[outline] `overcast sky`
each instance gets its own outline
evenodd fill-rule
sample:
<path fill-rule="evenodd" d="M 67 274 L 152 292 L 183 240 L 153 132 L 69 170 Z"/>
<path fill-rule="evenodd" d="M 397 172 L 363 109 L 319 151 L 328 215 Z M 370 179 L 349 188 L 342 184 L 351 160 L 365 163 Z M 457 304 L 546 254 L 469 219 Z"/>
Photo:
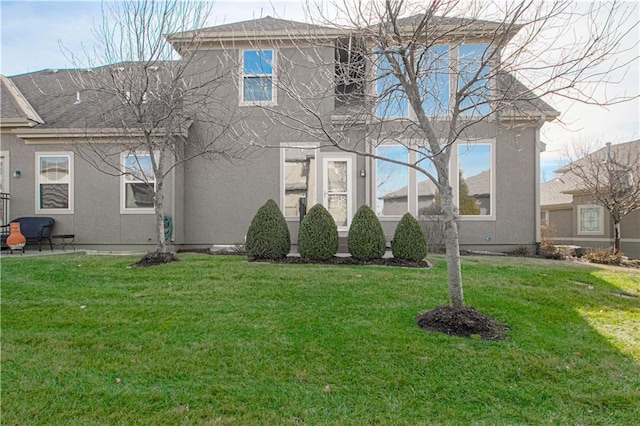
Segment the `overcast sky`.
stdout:
<path fill-rule="evenodd" d="M 0 72 L 8 76 L 46 69 L 66 68 L 71 66 L 60 45 L 75 53 L 81 52 L 83 46 L 91 47 L 94 39 L 92 30 L 101 18 L 100 1 L 12 1 L 0 0 L 1 26 L 1 51 Z M 547 124 L 542 129 L 542 139 L 547 145 L 547 152 L 542 155 L 544 180 L 552 178 L 551 170 L 558 167 L 567 147 L 573 144 L 586 144 L 602 145 L 608 141 L 618 143 L 640 138 L 640 100 L 606 108 L 579 104 L 558 98 L 545 100 L 562 113 L 561 123 Z M 287 1 L 236 1 L 215 1 L 210 24 L 214 25 L 245 20 L 271 15 L 286 19 L 305 21 L 302 5 L 299 0 Z M 621 75 L 618 83 L 607 88 L 606 97 L 619 94 L 636 95 L 640 92 L 640 61 L 636 60 L 625 76 Z M 640 29 L 636 27 L 628 42 L 640 40 Z M 640 7 L 635 8 L 635 22 L 640 21 Z M 628 55 L 639 56 L 638 45 Z"/>

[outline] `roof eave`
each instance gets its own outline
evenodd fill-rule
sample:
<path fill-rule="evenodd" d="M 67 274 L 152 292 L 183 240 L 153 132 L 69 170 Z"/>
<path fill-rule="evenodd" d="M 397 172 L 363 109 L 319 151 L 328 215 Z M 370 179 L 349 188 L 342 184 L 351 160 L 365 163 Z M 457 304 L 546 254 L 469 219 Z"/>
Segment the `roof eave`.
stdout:
<path fill-rule="evenodd" d="M 189 44 L 196 42 L 200 44 L 210 44 L 225 43 L 245 41 L 260 41 L 289 40 L 293 41 L 308 40 L 328 40 L 337 38 L 346 35 L 345 31 L 337 29 L 335 30 L 311 31 L 264 31 L 260 30 L 256 31 L 237 31 L 225 32 L 205 33 L 198 35 L 187 33 L 174 34 L 165 36 L 166 40 L 173 45 L 176 44 L 180 45 Z"/>
<path fill-rule="evenodd" d="M 572 208 L 574 204 L 570 203 L 555 203 L 545 204 L 541 203 L 540 206 L 541 210 L 542 208 L 549 209 L 557 209 Z"/>
<path fill-rule="evenodd" d="M 71 128 L 33 128 L 29 129 L 16 129 L 12 132 L 19 138 L 36 143 L 41 140 L 42 144 L 53 139 L 57 140 L 64 139 L 110 139 L 137 138 L 145 136 L 144 132 L 138 131 L 125 130 L 117 128 L 89 128 L 85 129 Z M 155 129 L 150 136 L 160 138 L 166 135 L 165 129 Z M 188 126 L 176 134 L 186 137 L 188 136 Z"/>
<path fill-rule="evenodd" d="M 25 118 L 0 118 L 0 127 L 5 129 L 9 128 L 28 127 L 33 127 L 41 123 L 35 122 Z"/>
<path fill-rule="evenodd" d="M 11 80 L 0 73 L 0 78 L 8 93 L 11 97 L 16 108 L 23 114 L 25 119 L 29 120 L 38 124 L 44 124 L 44 120 L 43 120 L 17 87 Z"/>
<path fill-rule="evenodd" d="M 504 113 L 500 115 L 501 121 L 514 121 L 518 122 L 529 121 L 534 121 L 551 122 L 557 119 L 560 115 L 560 113 L 556 111 L 550 111 L 546 112 L 516 113 Z"/>

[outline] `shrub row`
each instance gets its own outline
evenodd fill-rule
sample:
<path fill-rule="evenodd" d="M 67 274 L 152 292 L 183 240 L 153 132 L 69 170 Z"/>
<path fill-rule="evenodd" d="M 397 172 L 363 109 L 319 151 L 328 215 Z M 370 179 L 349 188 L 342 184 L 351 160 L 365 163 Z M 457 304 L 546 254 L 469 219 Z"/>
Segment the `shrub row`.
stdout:
<path fill-rule="evenodd" d="M 286 222 L 275 201 L 270 200 L 260 208 L 253 219 L 247 235 L 246 251 L 249 258 L 255 260 L 274 260 L 286 257 L 290 248 L 290 236 Z M 330 213 L 321 205 L 317 204 L 310 209 L 300 225 L 298 240 L 298 249 L 301 257 L 312 260 L 326 260 L 335 255 L 338 249 L 339 240 L 337 227 Z M 381 224 L 375 213 L 365 204 L 358 211 L 354 217 L 348 233 L 348 246 L 350 254 L 356 259 L 365 261 L 383 258 L 386 248 L 386 239 Z M 420 261 L 427 255 L 427 240 L 424 230 L 413 216 L 408 213 L 403 216 L 396 229 L 393 240 L 392 251 L 395 258 L 411 261 Z"/>

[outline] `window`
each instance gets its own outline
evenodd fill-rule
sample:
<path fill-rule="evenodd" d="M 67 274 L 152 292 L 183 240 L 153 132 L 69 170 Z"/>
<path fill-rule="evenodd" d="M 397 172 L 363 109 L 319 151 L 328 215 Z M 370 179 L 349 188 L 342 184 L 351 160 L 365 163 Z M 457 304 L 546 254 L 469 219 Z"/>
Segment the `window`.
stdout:
<path fill-rule="evenodd" d="M 435 183 L 426 175 L 418 171 L 417 176 L 418 213 L 418 216 L 433 216 L 442 214 L 440 195 Z M 419 163 L 419 167 L 423 168 L 433 176 L 437 178 L 437 172 L 433 163 L 424 153 L 420 152 L 418 153 Z"/>
<path fill-rule="evenodd" d="M 423 109 L 428 116 L 443 116 L 447 115 L 449 108 L 449 53 L 448 46 L 434 46 L 425 51 L 420 52 L 420 76 L 419 83 Z"/>
<path fill-rule="evenodd" d="M 274 56 L 275 54 L 273 50 L 244 50 L 242 53 L 242 83 L 241 104 L 249 105 L 254 104 L 275 103 L 274 76 Z"/>
<path fill-rule="evenodd" d="M 433 117 L 444 116 L 449 113 L 451 94 L 451 70 L 457 69 L 457 89 L 464 91 L 460 106 L 462 116 L 485 115 L 490 114 L 490 96 L 489 65 L 482 65 L 490 51 L 488 44 L 464 44 L 453 50 L 447 45 L 432 46 L 427 49 L 417 49 L 416 56 L 419 89 L 423 107 L 426 114 Z M 409 116 L 410 110 L 408 98 L 397 77 L 387 55 L 379 51 L 376 61 L 376 87 L 378 98 L 376 113 L 379 118 L 400 118 Z M 402 70 L 404 65 L 399 54 L 394 55 Z M 464 87 L 470 83 L 469 87 Z"/>
<path fill-rule="evenodd" d="M 36 213 L 73 213 L 72 169 L 73 157 L 72 153 L 40 153 L 36 155 L 36 192 L 37 196 L 36 205 Z"/>
<path fill-rule="evenodd" d="M 481 68 L 482 60 L 489 52 L 487 44 L 465 44 L 458 47 L 458 90 L 460 90 L 472 80 L 477 79 L 465 91 L 464 96 L 460 104 L 462 115 L 486 115 L 490 113 L 490 107 L 488 103 L 490 91 L 490 86 L 488 77 L 489 73 L 489 67 L 485 65 Z"/>
<path fill-rule="evenodd" d="M 380 216 L 400 216 L 409 211 L 409 170 L 407 166 L 378 159 L 376 161 L 376 213 Z M 377 147 L 376 154 L 382 157 L 403 162 L 408 162 L 408 151 L 406 147 L 395 145 L 386 145 Z"/>
<path fill-rule="evenodd" d="M 121 192 L 122 194 L 121 213 L 154 213 L 155 185 L 155 178 L 151 158 L 149 154 L 137 154 L 129 153 L 123 155 L 123 175 L 121 180 L 122 184 Z"/>
<path fill-rule="evenodd" d="M 460 216 L 490 216 L 493 214 L 492 210 L 493 197 L 492 148 L 492 144 L 476 143 L 458 145 L 458 207 Z"/>
<path fill-rule="evenodd" d="M 300 200 L 303 199 L 307 206 L 307 210 L 317 203 L 316 190 L 317 189 L 316 178 L 317 174 L 316 147 L 293 146 L 284 148 L 283 182 L 284 196 L 284 216 L 300 218 Z"/>
<path fill-rule="evenodd" d="M 380 118 L 399 118 L 408 116 L 409 104 L 406 94 L 395 74 L 394 70 L 385 53 L 379 52 L 377 58 L 377 81 L 376 85 L 378 97 L 378 102 L 376 110 L 376 115 Z M 394 59 L 402 65 L 402 61 L 399 55 L 394 55 Z"/>
<path fill-rule="evenodd" d="M 604 222 L 603 207 L 592 205 L 580 205 L 577 207 L 578 219 L 578 235 L 604 235 Z"/>
<path fill-rule="evenodd" d="M 540 213 L 540 225 L 544 227 L 549 226 L 549 211 L 545 211 L 543 209 Z"/>

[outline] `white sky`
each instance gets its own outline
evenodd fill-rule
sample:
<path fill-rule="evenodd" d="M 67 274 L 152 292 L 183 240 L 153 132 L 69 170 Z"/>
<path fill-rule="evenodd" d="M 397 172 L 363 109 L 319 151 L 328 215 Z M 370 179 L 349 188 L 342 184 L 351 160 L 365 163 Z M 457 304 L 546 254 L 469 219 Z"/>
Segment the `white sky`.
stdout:
<path fill-rule="evenodd" d="M 92 30 L 101 18 L 100 2 L 95 0 L 75 1 L 12 1 L 0 0 L 1 28 L 1 47 L 0 72 L 8 76 L 46 69 L 66 68 L 72 65 L 63 53 L 60 44 L 74 53 L 82 52 L 82 46 L 91 47 L 94 40 Z M 544 99 L 562 113 L 561 123 L 546 124 L 542 131 L 542 140 L 547 143 L 547 152 L 542 155 L 543 180 L 553 178 L 551 171 L 559 165 L 565 151 L 570 145 L 587 143 L 600 147 L 607 141 L 618 143 L 640 138 L 640 100 L 604 108 L 584 105 L 558 98 Z M 289 19 L 305 21 L 301 0 L 269 1 L 215 1 L 210 25 L 216 25 L 262 17 L 268 15 Z M 627 73 L 619 76 L 619 81 L 602 92 L 602 96 L 612 97 L 620 94 L 635 95 L 640 94 L 640 62 L 637 58 L 640 53 L 637 45 L 627 55 L 636 59 Z M 636 28 L 628 40 L 631 45 L 640 39 L 640 28 Z M 636 7 L 635 23 L 640 21 L 640 7 Z"/>

